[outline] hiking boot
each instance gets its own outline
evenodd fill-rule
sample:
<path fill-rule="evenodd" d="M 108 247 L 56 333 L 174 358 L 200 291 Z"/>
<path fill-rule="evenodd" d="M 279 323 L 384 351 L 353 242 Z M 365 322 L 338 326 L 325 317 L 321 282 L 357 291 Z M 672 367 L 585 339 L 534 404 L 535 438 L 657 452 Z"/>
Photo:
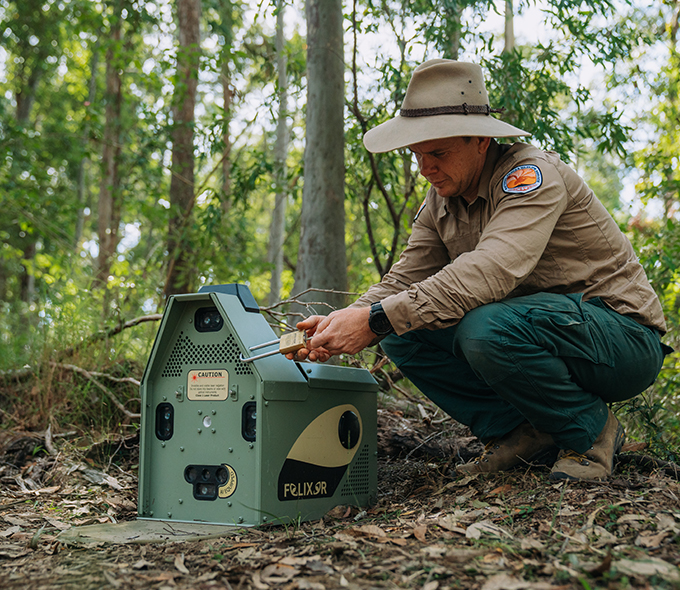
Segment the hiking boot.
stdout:
<path fill-rule="evenodd" d="M 608 408 L 608 419 L 603 429 L 589 450 L 582 454 L 571 450 L 563 450 L 559 453 L 557 462 L 553 466 L 550 476 L 551 480 L 605 480 L 611 475 L 613 468 L 613 462 L 615 455 L 619 452 L 625 441 L 625 432 L 619 421 Z"/>
<path fill-rule="evenodd" d="M 487 443 L 481 456 L 471 462 L 455 467 L 460 474 L 492 473 L 508 470 L 522 463 L 544 464 L 555 459 L 558 449 L 550 435 L 538 432 L 527 421 L 502 437 L 494 439 Z"/>

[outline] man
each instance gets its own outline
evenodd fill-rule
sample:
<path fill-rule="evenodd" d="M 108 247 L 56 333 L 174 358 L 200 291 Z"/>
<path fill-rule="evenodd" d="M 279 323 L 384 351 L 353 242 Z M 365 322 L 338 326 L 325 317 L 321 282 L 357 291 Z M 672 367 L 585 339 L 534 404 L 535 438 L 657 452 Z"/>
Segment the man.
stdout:
<path fill-rule="evenodd" d="M 385 278 L 349 307 L 324 316 L 313 316 L 297 324 L 312 338 L 296 358 L 323 361 L 338 353 L 355 354 L 381 337 L 384 351 L 421 391 L 486 443 L 482 457 L 457 469 L 463 473 L 498 472 L 522 464 L 557 459 L 551 471 L 551 479 L 598 480 L 610 476 L 614 457 L 624 443 L 624 431 L 606 404 L 631 398 L 653 384 L 668 350 L 659 340 L 666 329 L 661 306 L 630 244 L 584 181 L 555 155 L 522 143 L 498 144 L 493 138 L 527 136 L 525 132 L 492 117 L 480 66 L 436 58 L 417 67 L 409 85 L 400 115 L 368 132 L 363 141 L 370 152 L 383 152 L 409 146 L 431 188 L 415 219 L 407 248 Z"/>

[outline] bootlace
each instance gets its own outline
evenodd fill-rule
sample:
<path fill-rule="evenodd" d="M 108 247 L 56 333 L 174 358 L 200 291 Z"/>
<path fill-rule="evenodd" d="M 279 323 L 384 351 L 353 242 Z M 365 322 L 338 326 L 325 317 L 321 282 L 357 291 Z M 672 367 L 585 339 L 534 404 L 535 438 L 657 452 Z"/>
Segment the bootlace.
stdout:
<path fill-rule="evenodd" d="M 572 460 L 583 464 L 584 462 L 588 464 L 590 460 L 585 454 L 582 454 L 572 450 L 567 450 L 558 460 L 565 460 L 563 459 Z"/>
<path fill-rule="evenodd" d="M 486 443 L 483 451 L 477 462 L 486 460 L 487 455 L 492 455 L 494 450 L 500 448 L 497 443 L 499 439 L 493 439 Z"/>

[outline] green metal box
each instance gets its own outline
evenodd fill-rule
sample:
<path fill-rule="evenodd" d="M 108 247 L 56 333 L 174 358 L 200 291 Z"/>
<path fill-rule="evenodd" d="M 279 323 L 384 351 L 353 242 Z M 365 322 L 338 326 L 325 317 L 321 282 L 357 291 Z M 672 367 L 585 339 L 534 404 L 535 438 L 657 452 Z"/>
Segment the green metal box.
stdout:
<path fill-rule="evenodd" d="M 337 504 L 367 506 L 375 501 L 377 485 L 376 464 L 376 382 L 367 370 L 291 361 L 279 354 L 248 362 L 254 347 L 277 338 L 244 285 L 222 285 L 205 288 L 197 293 L 170 297 L 141 384 L 142 407 L 138 513 L 141 518 L 241 525 L 257 525 L 319 518 Z"/>

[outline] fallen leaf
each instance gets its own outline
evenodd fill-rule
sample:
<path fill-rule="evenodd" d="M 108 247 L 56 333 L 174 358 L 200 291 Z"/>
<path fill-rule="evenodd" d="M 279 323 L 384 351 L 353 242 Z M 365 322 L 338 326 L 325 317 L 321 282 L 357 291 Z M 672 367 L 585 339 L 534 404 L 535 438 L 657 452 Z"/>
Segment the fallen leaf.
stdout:
<path fill-rule="evenodd" d="M 601 563 L 595 567 L 586 570 L 589 575 L 598 577 L 610 571 L 612 562 L 612 556 L 610 551 L 605 557 Z"/>
<path fill-rule="evenodd" d="M 635 541 L 635 545 L 639 547 L 652 548 L 658 548 L 666 537 L 672 533 L 669 531 L 662 531 L 656 534 L 646 533 L 642 533 L 637 537 Z"/>
<path fill-rule="evenodd" d="M 447 548 L 442 545 L 430 545 L 420 549 L 420 552 L 426 555 L 431 558 L 440 558 L 447 553 Z"/>
<path fill-rule="evenodd" d="M 132 568 L 136 570 L 148 569 L 148 568 L 154 566 L 153 562 L 148 561 L 145 559 L 141 559 L 136 562 L 136 563 L 132 565 Z"/>
<path fill-rule="evenodd" d="M 423 525 L 419 526 L 414 527 L 413 532 L 414 537 L 421 542 L 424 543 L 426 542 L 427 526 Z"/>
<path fill-rule="evenodd" d="M 466 528 L 466 538 L 476 539 L 480 539 L 483 534 L 492 536 L 512 538 L 512 535 L 507 531 L 489 521 L 481 521 L 472 524 Z"/>
<path fill-rule="evenodd" d="M 71 528 L 71 525 L 50 517 L 45 517 L 45 520 L 50 524 L 59 530 L 63 531 Z"/>
<path fill-rule="evenodd" d="M 621 574 L 637 576 L 648 576 L 657 575 L 669 581 L 675 582 L 680 581 L 680 572 L 676 566 L 659 558 L 651 557 L 635 560 L 623 559 L 612 562 L 612 569 Z"/>
<path fill-rule="evenodd" d="M 526 537 L 521 540 L 520 546 L 522 550 L 530 550 L 545 551 L 545 546 L 539 540 L 532 537 Z"/>
<path fill-rule="evenodd" d="M 184 563 L 184 553 L 180 554 L 176 554 L 174 560 L 174 565 L 176 569 L 180 572 L 184 574 L 190 574 L 189 570 L 187 569 Z"/>
<path fill-rule="evenodd" d="M 274 563 L 266 566 L 261 573 L 261 578 L 264 583 L 273 583 L 286 582 L 290 580 L 298 574 L 299 574 L 300 570 L 292 566 L 281 563 Z"/>
<path fill-rule="evenodd" d="M 645 442 L 631 442 L 629 443 L 625 443 L 619 452 L 625 453 L 623 452 L 634 452 L 639 451 L 644 449 L 649 445 Z"/>
<path fill-rule="evenodd" d="M 385 531 L 376 525 L 361 525 L 348 530 L 349 533 L 352 534 L 358 533 L 358 536 L 379 537 L 387 537 Z"/>
<path fill-rule="evenodd" d="M 498 487 L 491 491 L 488 495 L 499 495 L 504 494 L 511 491 L 513 489 L 513 485 L 507 484 Z"/>
<path fill-rule="evenodd" d="M 433 580 L 423 585 L 422 590 L 436 590 L 439 586 L 439 582 L 435 580 Z"/>
<path fill-rule="evenodd" d="M 23 519 L 17 517 L 11 516 L 3 516 L 3 519 L 7 522 L 12 525 L 23 527 L 30 527 L 31 523 Z"/>
<path fill-rule="evenodd" d="M 21 526 L 16 525 L 8 528 L 3 531 L 0 532 L 0 537 L 8 538 L 9 537 L 18 532 L 22 530 Z"/>

